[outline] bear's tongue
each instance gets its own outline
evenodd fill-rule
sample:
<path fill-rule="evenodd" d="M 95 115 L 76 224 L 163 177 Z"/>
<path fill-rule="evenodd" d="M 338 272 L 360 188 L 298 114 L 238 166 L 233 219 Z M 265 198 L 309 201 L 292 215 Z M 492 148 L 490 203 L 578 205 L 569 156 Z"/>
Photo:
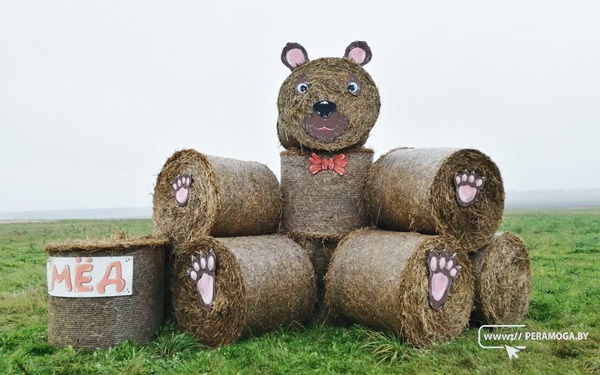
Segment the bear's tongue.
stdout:
<path fill-rule="evenodd" d="M 329 131 L 335 130 L 336 127 L 330 128 L 329 128 L 325 126 L 324 126 L 320 128 L 315 128 L 318 130 L 323 132 L 324 133 L 328 132 Z"/>

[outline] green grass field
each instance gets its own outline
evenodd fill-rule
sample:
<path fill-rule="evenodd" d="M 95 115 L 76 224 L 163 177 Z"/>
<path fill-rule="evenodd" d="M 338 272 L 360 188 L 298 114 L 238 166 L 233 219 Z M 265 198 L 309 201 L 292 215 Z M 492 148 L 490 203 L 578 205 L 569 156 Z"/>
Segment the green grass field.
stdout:
<path fill-rule="evenodd" d="M 214 350 L 204 348 L 187 335 L 179 332 L 173 322 L 167 322 L 155 341 L 144 345 L 125 343 L 111 349 L 87 352 L 72 348 L 54 348 L 47 343 L 47 303 L 44 247 L 47 243 L 72 239 L 106 237 L 116 230 L 123 230 L 133 235 L 148 234 L 152 229 L 150 220 L 96 221 L 68 221 L 33 223 L 0 224 L 0 374 L 198 374 L 202 373 L 233 374 L 306 374 L 310 373 L 353 374 L 559 374 L 600 373 L 600 280 L 597 273 L 600 268 L 600 209 L 531 212 L 515 211 L 507 213 L 501 228 L 518 234 L 528 245 L 532 264 L 533 290 L 529 311 L 524 322 L 528 331 L 545 332 L 590 332 L 587 341 L 530 341 L 518 343 L 527 346 L 518 359 L 509 360 L 505 350 L 484 350 L 477 345 L 477 328 L 469 328 L 458 339 L 426 349 L 414 349 L 391 336 L 361 327 L 333 327 L 310 323 L 305 327 L 295 326 L 282 328 L 275 332 Z"/>

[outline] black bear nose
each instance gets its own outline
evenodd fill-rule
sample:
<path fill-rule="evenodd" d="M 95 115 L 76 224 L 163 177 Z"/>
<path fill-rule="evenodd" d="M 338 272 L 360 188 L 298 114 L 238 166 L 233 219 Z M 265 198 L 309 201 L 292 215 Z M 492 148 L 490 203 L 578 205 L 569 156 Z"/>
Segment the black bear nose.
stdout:
<path fill-rule="evenodd" d="M 322 118 L 326 118 L 330 116 L 332 112 L 336 111 L 336 103 L 324 100 L 322 101 L 316 102 L 313 106 L 314 111 Z"/>

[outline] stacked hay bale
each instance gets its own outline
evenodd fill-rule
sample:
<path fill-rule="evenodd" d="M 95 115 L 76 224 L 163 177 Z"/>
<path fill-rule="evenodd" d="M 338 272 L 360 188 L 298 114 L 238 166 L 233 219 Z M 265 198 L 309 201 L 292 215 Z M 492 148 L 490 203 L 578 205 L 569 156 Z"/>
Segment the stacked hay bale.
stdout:
<path fill-rule="evenodd" d="M 292 71 L 281 86 L 278 99 L 279 115 L 277 125 L 279 140 L 286 151 L 281 153 L 281 180 L 284 203 L 281 227 L 283 232 L 288 234 L 310 252 L 316 272 L 318 293 L 318 315 L 324 318 L 323 302 L 325 283 L 324 278 L 332 251 L 342 236 L 356 229 L 368 226 L 368 217 L 364 197 L 366 176 L 373 161 L 373 151 L 362 147 L 378 117 L 380 105 L 378 89 L 371 77 L 362 66 L 371 60 L 371 50 L 365 42 L 353 42 L 347 48 L 343 58 L 321 58 L 310 62 L 305 49 L 297 43 L 288 43 L 282 51 L 282 62 Z"/>
<path fill-rule="evenodd" d="M 153 197 L 153 220 L 158 233 L 179 243 L 188 242 L 202 235 L 227 236 L 258 235 L 274 233 L 278 228 L 282 207 L 281 193 L 277 179 L 267 166 L 259 163 L 206 155 L 191 149 L 177 151 L 168 159 L 158 176 Z"/>
<path fill-rule="evenodd" d="M 344 152 L 347 162 L 343 176 L 330 170 L 312 174 L 309 168 L 312 154 L 322 159 L 326 159 L 332 155 L 324 152 L 304 151 L 298 149 L 281 152 L 281 169 L 282 191 L 285 202 L 282 219 L 282 229 L 284 233 L 288 233 L 296 238 L 338 240 L 345 234 L 355 229 L 368 226 L 368 219 L 365 198 L 365 181 L 373 159 L 373 150 L 360 148 Z"/>
<path fill-rule="evenodd" d="M 315 298 L 315 288 L 313 268 L 309 259 L 304 250 L 287 236 L 275 234 L 260 236 L 220 238 L 203 237 L 189 243 L 176 246 L 172 280 L 174 314 L 180 328 L 192 334 L 206 345 L 213 347 L 232 343 L 241 338 L 259 334 L 293 322 L 302 322 L 308 320 L 312 314 Z M 217 259 L 215 278 L 214 301 L 210 309 L 204 308 L 198 300 L 198 291 L 195 284 L 191 282 L 188 270 L 191 258 L 201 252 L 208 253 L 212 251 Z"/>
<path fill-rule="evenodd" d="M 431 309 L 428 292 L 428 282 L 429 278 L 428 256 L 432 250 L 439 252 L 447 251 L 452 252 L 457 249 L 453 241 L 436 236 L 368 229 L 362 229 L 345 236 L 338 246 L 331 261 L 327 277 L 326 299 L 333 315 L 377 329 L 388 331 L 403 337 L 407 343 L 421 347 L 458 336 L 467 327 L 473 304 L 473 281 L 470 261 L 465 252 L 458 252 L 453 264 L 448 263 L 449 271 L 459 265 L 460 274 L 446 280 L 451 283 L 442 309 Z"/>
<path fill-rule="evenodd" d="M 530 263 L 527 248 L 521 239 L 514 234 L 507 232 L 496 234 L 491 242 L 475 253 L 470 254 L 476 280 L 475 287 L 475 309 L 472 314 L 471 320 L 475 325 L 488 324 L 512 324 L 521 322 L 527 312 L 531 286 Z"/>
<path fill-rule="evenodd" d="M 504 189 L 499 169 L 489 157 L 479 151 L 470 149 L 434 148 L 401 148 L 390 151 L 375 162 L 369 173 L 367 183 L 366 196 L 369 215 L 373 223 L 384 230 L 409 231 L 427 234 L 437 234 L 453 238 L 469 251 L 475 251 L 490 242 L 501 222 L 504 205 Z M 462 206 L 458 200 L 455 179 L 457 173 L 484 178 L 484 183 L 468 206 Z"/>
<path fill-rule="evenodd" d="M 306 251 L 286 236 L 276 234 L 282 210 L 282 199 L 278 181 L 272 172 L 262 164 L 206 155 L 193 150 L 184 150 L 175 153 L 166 163 L 158 177 L 155 190 L 153 219 L 158 232 L 174 242 L 169 271 L 169 286 L 172 309 L 178 325 L 206 345 L 213 347 L 232 343 L 241 338 L 267 331 L 282 325 L 306 320 L 311 316 L 315 298 L 315 284 L 313 268 Z"/>

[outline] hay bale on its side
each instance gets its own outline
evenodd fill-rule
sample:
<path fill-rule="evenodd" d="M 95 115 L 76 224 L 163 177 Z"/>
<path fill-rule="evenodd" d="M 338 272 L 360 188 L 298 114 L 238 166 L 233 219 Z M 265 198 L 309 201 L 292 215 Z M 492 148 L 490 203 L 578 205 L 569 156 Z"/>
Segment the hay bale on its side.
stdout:
<path fill-rule="evenodd" d="M 530 262 L 526 246 L 518 236 L 508 232 L 496 233 L 492 242 L 477 252 L 470 255 L 473 266 L 475 281 L 475 309 L 471 317 L 471 321 L 477 324 L 513 324 L 520 323 L 527 312 L 531 287 Z"/>
<path fill-rule="evenodd" d="M 313 152 L 294 149 L 281 152 L 281 183 L 283 196 L 285 201 L 282 218 L 282 231 L 297 236 L 308 236 L 313 238 L 338 239 L 348 232 L 368 225 L 368 217 L 364 198 L 366 177 L 373 160 L 373 151 L 368 149 L 357 149 L 343 152 L 346 163 L 342 175 L 331 169 L 319 171 L 313 174 L 310 169 L 311 165 L 310 159 Z M 315 153 L 320 159 L 331 159 L 338 155 L 321 152 Z"/>
<path fill-rule="evenodd" d="M 463 267 L 450 286 L 447 302 L 440 310 L 434 310 L 429 304 L 429 277 L 428 256 L 431 249 L 439 251 L 446 249 L 451 253 L 457 249 L 453 242 L 449 242 L 438 236 L 429 236 L 412 233 L 392 232 L 369 229 L 360 229 L 344 237 L 338 246 L 330 263 L 326 279 L 326 301 L 332 313 L 344 319 L 370 327 L 391 332 L 404 338 L 408 343 L 420 347 L 432 344 L 458 336 L 467 326 L 473 303 L 473 279 L 470 261 L 464 252 L 458 252 L 456 263 Z"/>
<path fill-rule="evenodd" d="M 173 296 L 174 314 L 180 328 L 193 335 L 204 344 L 213 347 L 232 343 L 241 338 L 272 330 L 282 325 L 304 321 L 310 318 L 315 300 L 315 284 L 313 268 L 305 251 L 291 239 L 282 235 L 268 235 L 264 236 L 221 238 L 203 237 L 192 242 L 177 245 L 170 288 Z M 216 257 L 214 299 L 210 310 L 203 307 L 195 284 L 187 273 L 192 264 L 192 256 L 198 257 L 200 253 L 208 253 L 212 250 Z"/>
<path fill-rule="evenodd" d="M 60 346 L 70 345 L 89 349 L 110 347 L 127 340 L 143 343 L 153 340 L 164 319 L 165 251 L 168 246 L 167 240 L 149 237 L 136 239 L 115 239 L 80 241 L 50 244 L 45 249 L 49 256 L 63 258 L 82 258 L 81 263 L 86 264 L 85 258 L 98 257 L 131 256 L 133 264 L 132 284 L 125 287 L 130 288 L 132 294 L 124 296 L 81 298 L 49 296 L 48 314 L 49 318 L 48 331 L 48 340 L 50 344 Z M 76 269 L 70 272 L 73 278 L 70 282 L 77 291 L 75 284 L 83 280 L 87 288 L 96 288 L 95 280 L 88 280 L 89 272 L 82 272 L 79 280 Z M 62 279 L 61 283 L 68 282 Z"/>
<path fill-rule="evenodd" d="M 274 233 L 278 228 L 282 207 L 281 191 L 276 176 L 263 164 L 201 154 L 194 150 L 189 149 L 177 152 L 169 158 L 158 176 L 153 199 L 153 221 L 159 233 L 178 242 L 190 241 L 198 236 L 206 235 L 225 236 L 258 235 Z"/>
<path fill-rule="evenodd" d="M 432 148 L 415 149 L 409 148 L 391 150 L 374 163 L 367 180 L 366 199 L 371 221 L 382 229 L 401 231 L 412 231 L 427 234 L 438 234 L 454 238 L 463 247 L 469 251 L 475 251 L 490 241 L 501 222 L 504 205 L 504 188 L 499 169 L 489 157 L 479 151 L 470 149 Z M 455 183 L 455 175 L 466 171 L 485 178 L 484 184 L 470 206 L 461 206 L 457 198 Z"/>

